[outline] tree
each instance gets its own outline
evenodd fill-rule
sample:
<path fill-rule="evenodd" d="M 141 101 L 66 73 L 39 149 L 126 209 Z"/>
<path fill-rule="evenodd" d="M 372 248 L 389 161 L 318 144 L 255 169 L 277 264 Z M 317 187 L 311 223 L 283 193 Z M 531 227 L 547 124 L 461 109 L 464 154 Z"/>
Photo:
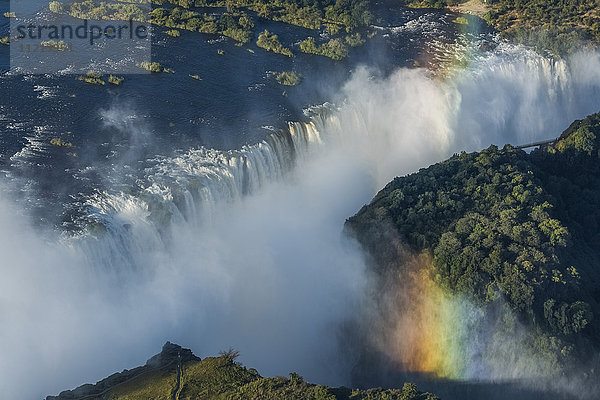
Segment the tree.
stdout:
<path fill-rule="evenodd" d="M 49 3 L 49 9 L 54 13 L 58 14 L 62 14 L 64 11 L 64 7 L 62 3 L 58 1 L 53 1 Z"/>

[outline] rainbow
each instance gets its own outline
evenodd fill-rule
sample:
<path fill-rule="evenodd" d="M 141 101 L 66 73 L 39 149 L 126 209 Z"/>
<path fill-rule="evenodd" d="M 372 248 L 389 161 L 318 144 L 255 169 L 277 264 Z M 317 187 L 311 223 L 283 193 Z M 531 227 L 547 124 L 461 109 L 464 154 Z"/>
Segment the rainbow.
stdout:
<path fill-rule="evenodd" d="M 551 377 L 556 371 L 556 361 L 550 353 L 541 352 L 535 343 L 540 337 L 537 330 L 520 325 L 515 315 L 501 297 L 491 308 L 478 305 L 459 294 L 451 293 L 436 283 L 435 270 L 429 257 L 419 255 L 404 263 L 400 272 L 388 279 L 383 302 L 379 304 L 381 321 L 373 325 L 374 342 L 384 354 L 396 364 L 401 371 L 419 373 L 436 378 L 467 381 L 493 381 Z"/>
<path fill-rule="evenodd" d="M 447 293 L 435 283 L 431 276 L 432 272 L 431 263 L 422 259 L 398 277 L 392 300 L 388 298 L 387 305 L 385 344 L 388 354 L 404 371 L 428 374 L 438 378 L 459 379 L 471 379 L 476 371 L 472 361 L 477 358 L 477 341 L 473 334 L 475 326 L 482 317 L 484 312 L 458 296 Z"/>

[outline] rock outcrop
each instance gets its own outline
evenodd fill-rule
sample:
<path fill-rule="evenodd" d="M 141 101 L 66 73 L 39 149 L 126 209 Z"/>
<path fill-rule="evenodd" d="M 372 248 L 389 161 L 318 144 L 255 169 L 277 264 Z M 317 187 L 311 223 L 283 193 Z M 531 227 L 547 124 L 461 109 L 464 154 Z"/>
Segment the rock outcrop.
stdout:
<path fill-rule="evenodd" d="M 116 373 L 94 384 L 85 384 L 78 387 L 76 389 L 63 391 L 57 396 L 47 396 L 45 400 L 72 400 L 95 399 L 102 399 L 104 394 L 116 386 L 133 379 L 145 373 L 157 370 L 171 368 L 175 369 L 180 356 L 181 362 L 196 361 L 202 360 L 193 354 L 191 350 L 170 342 L 166 342 L 162 347 L 162 351 L 149 359 L 144 366 L 137 367 L 130 370 L 126 369 L 119 373 Z"/>

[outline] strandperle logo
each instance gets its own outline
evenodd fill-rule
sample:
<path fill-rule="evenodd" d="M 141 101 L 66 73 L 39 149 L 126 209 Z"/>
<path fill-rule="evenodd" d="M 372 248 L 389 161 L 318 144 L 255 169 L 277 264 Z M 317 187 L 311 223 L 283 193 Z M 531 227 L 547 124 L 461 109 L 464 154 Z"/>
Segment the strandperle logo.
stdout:
<path fill-rule="evenodd" d="M 90 17 L 90 13 L 75 13 L 66 4 L 59 6 L 47 0 L 11 0 L 10 35 L 10 67 L 13 74 L 75 74 L 80 75 L 90 73 L 97 74 L 145 74 L 150 72 L 140 66 L 151 63 L 152 25 L 147 21 L 151 8 L 151 2 L 142 1 L 136 4 L 134 17 L 125 13 L 115 13 Z M 84 3 L 88 6 L 104 7 L 107 3 L 102 0 L 91 0 Z M 114 4 L 122 4 L 115 0 Z"/>
<path fill-rule="evenodd" d="M 88 20 L 83 20 L 82 24 L 76 26 L 70 25 L 37 25 L 33 24 L 23 25 L 17 25 L 15 28 L 17 32 L 17 39 L 63 40 L 84 39 L 89 40 L 89 45 L 94 45 L 94 41 L 98 42 L 101 38 L 111 39 L 147 39 L 149 34 L 147 26 L 142 24 L 134 25 L 134 21 L 130 19 L 128 24 L 118 25 L 108 25 L 102 26 L 95 24 L 88 24 Z"/>

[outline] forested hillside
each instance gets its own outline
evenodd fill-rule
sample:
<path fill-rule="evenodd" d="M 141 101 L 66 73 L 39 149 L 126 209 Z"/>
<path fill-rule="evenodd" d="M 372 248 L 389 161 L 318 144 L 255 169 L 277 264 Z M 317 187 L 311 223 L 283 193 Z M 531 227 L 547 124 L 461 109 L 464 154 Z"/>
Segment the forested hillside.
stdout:
<path fill-rule="evenodd" d="M 481 2 L 488 10 L 484 17 L 488 23 L 508 38 L 525 44 L 534 46 L 541 50 L 549 50 L 558 54 L 566 53 L 580 48 L 583 43 L 600 43 L 600 0 L 565 0 L 561 1 L 547 0 L 524 0 L 520 1 L 504 0 L 482 0 Z M 453 7 L 465 2 L 464 0 L 405 0 L 405 4 L 415 7 L 427 7 L 436 8 Z"/>
<path fill-rule="evenodd" d="M 586 360 L 600 344 L 600 114 L 595 114 L 570 126 L 556 143 L 528 153 L 506 145 L 502 150 L 492 146 L 482 152 L 456 154 L 450 159 L 408 176 L 394 179 L 372 201 L 347 222 L 347 227 L 372 255 L 374 269 L 383 277 L 387 271 L 403 269 L 397 248 L 404 247 L 411 252 L 424 255 L 432 260 L 432 276 L 438 286 L 449 293 L 462 295 L 484 308 L 500 299 L 507 302 L 521 322 L 540 333 L 535 342 L 536 351 L 553 356 L 558 369 L 573 360 Z"/>
<path fill-rule="evenodd" d="M 492 3 L 491 10 L 486 17 L 489 23 L 509 37 L 523 43 L 532 44 L 541 48 L 549 49 L 557 53 L 563 53 L 578 47 L 586 41 L 600 42 L 600 0 L 566 0 L 562 1 L 540 0 L 513 1 L 508 0 L 501 0 Z"/>

